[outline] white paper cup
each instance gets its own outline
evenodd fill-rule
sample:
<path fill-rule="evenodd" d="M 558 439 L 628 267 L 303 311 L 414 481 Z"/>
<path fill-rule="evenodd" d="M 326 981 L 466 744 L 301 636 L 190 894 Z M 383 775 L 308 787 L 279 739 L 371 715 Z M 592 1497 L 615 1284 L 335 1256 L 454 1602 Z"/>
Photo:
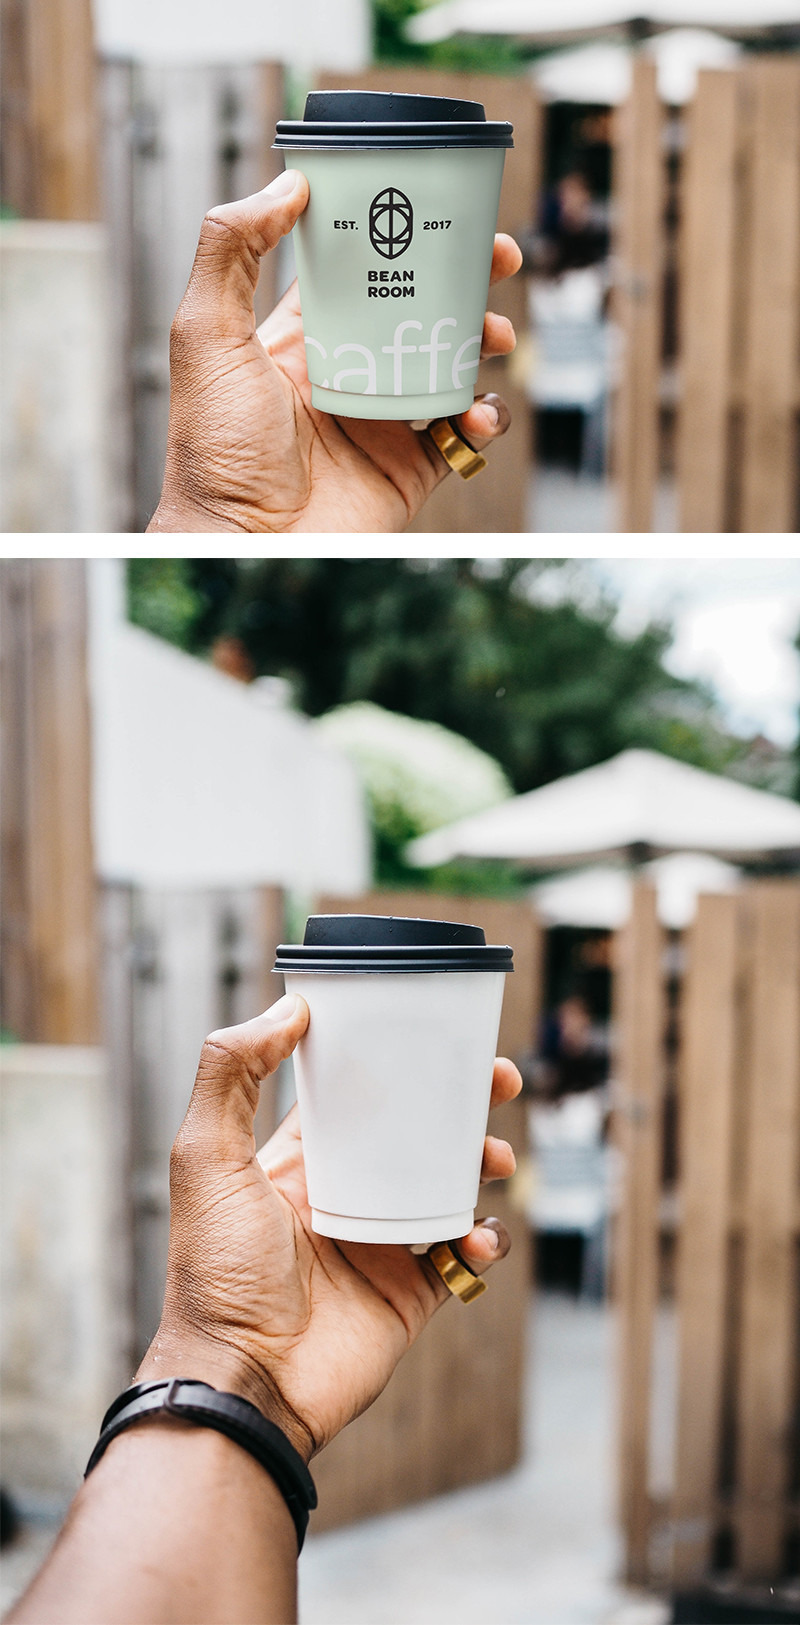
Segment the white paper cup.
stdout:
<path fill-rule="evenodd" d="M 317 1233 L 344 1240 L 420 1244 L 466 1235 L 474 1221 L 505 975 L 512 967 L 510 948 L 487 947 L 480 929 L 441 922 L 390 919 L 372 916 L 318 916 L 309 921 L 304 946 L 279 948 L 277 967 L 283 969 L 287 990 L 302 995 L 310 1009 L 310 1025 L 295 1054 L 295 1070 L 312 1225 Z"/>

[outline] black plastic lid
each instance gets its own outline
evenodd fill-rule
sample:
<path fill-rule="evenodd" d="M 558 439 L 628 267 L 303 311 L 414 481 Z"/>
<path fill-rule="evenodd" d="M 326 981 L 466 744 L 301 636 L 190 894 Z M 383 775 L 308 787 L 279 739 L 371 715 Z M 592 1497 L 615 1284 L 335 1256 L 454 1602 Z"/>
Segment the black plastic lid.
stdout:
<path fill-rule="evenodd" d="M 277 122 L 275 148 L 310 150 L 404 150 L 420 148 L 471 147 L 513 148 L 513 126 L 507 122 L 487 121 L 484 106 L 479 102 L 443 97 L 376 91 L 343 90 L 311 92 L 306 99 L 303 120 Z"/>
<path fill-rule="evenodd" d="M 482 928 L 454 922 L 402 917 L 363 915 L 321 915 L 308 918 L 303 944 L 278 946 L 274 971 L 284 972 L 321 973 L 428 973 L 454 971 L 514 971 L 511 947 L 486 945 Z"/>

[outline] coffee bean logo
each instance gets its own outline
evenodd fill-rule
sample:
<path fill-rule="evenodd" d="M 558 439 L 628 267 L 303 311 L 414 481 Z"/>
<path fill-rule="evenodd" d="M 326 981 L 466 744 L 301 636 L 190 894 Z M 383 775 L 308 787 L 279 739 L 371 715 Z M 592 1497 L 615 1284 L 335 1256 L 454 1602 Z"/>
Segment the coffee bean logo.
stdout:
<path fill-rule="evenodd" d="M 383 258 L 394 259 L 403 254 L 411 244 L 413 232 L 413 209 L 409 198 L 397 188 L 387 187 L 374 198 L 370 207 L 369 220 L 369 232 L 372 246 Z"/>

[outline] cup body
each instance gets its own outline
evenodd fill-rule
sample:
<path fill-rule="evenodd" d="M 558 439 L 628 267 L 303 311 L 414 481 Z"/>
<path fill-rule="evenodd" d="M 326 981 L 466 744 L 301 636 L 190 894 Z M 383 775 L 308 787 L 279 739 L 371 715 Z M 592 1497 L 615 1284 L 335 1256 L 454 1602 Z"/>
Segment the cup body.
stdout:
<path fill-rule="evenodd" d="M 466 1235 L 474 1221 L 504 984 L 504 972 L 478 971 L 417 974 L 297 974 L 285 972 L 287 990 L 302 995 L 310 1009 L 310 1023 L 294 1057 L 308 1191 L 314 1231 L 342 1240 L 424 1244 Z"/>
<path fill-rule="evenodd" d="M 285 150 L 286 167 L 300 169 L 309 182 L 310 202 L 293 230 L 312 402 L 316 408 L 341 416 L 372 419 L 429 419 L 467 410 L 474 397 L 504 161 L 504 149 L 479 146 L 430 150 Z"/>

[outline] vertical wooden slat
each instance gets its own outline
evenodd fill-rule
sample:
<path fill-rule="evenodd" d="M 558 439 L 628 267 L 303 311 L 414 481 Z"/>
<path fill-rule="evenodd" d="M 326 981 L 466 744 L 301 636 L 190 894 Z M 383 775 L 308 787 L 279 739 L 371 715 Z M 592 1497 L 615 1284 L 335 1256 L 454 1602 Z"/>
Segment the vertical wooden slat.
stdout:
<path fill-rule="evenodd" d="M 134 496 L 136 452 L 134 441 L 134 383 L 132 366 L 133 328 L 133 86 L 134 66 L 130 61 L 114 60 L 98 64 L 98 88 L 103 130 L 101 165 L 103 216 L 107 229 L 109 264 L 109 300 L 113 342 L 109 363 L 112 400 L 110 411 L 112 473 L 115 508 L 113 528 L 124 533 L 138 529 Z"/>
<path fill-rule="evenodd" d="M 2 194 L 4 204 L 23 218 L 88 221 L 99 217 L 98 140 L 91 0 L 2 0 Z"/>
<path fill-rule="evenodd" d="M 617 1135 L 623 1161 L 623 1194 L 618 1228 L 615 1279 L 619 1313 L 618 1392 L 619 1422 L 619 1492 L 627 1578 L 635 1583 L 647 1580 L 650 1525 L 649 1460 L 653 1327 L 658 1295 L 658 1221 L 662 1133 L 664 1005 L 662 942 L 654 889 L 640 882 L 634 888 L 631 919 L 621 936 L 617 994 L 617 1017 L 619 1024 Z"/>
<path fill-rule="evenodd" d="M 115 1082 L 115 1136 L 124 1151 L 130 1210 L 123 1222 L 132 1234 L 133 1330 L 128 1339 L 139 1357 L 157 1326 L 163 1294 L 168 1234 L 168 1164 L 171 1145 L 187 1107 L 203 1040 L 213 1029 L 247 1020 L 281 996 L 281 980 L 271 975 L 276 945 L 283 933 L 283 894 L 276 888 L 165 891 L 107 886 L 103 894 L 106 1039 L 110 1054 L 110 1073 Z M 270 1079 L 262 1088 L 255 1129 L 258 1146 L 265 1142 L 276 1124 L 276 1080 Z"/>
<path fill-rule="evenodd" d="M 186 287 L 204 214 L 213 206 L 266 186 L 280 166 L 280 155 L 271 151 L 276 121 L 283 114 L 284 74 L 279 64 L 220 65 L 104 64 L 104 107 L 115 116 L 108 122 L 107 203 L 116 249 L 119 284 L 126 288 L 127 310 L 118 311 L 118 327 L 127 338 L 131 396 L 136 528 L 144 529 L 159 499 L 165 458 L 169 393 L 169 330 Z M 276 302 L 276 254 L 266 257 L 256 295 L 256 313 L 260 321 Z"/>
<path fill-rule="evenodd" d="M 119 883 L 100 886 L 99 909 L 102 970 L 102 1037 L 108 1059 L 107 1074 L 111 1086 L 107 1090 L 112 1188 L 109 1194 L 109 1233 L 107 1240 L 109 1270 L 114 1282 L 112 1339 L 121 1369 L 119 1386 L 127 1384 L 136 1368 L 138 1352 L 135 1327 L 135 1275 L 133 1186 L 134 1166 L 134 1065 L 135 1044 L 131 970 L 133 901 L 133 889 Z"/>
<path fill-rule="evenodd" d="M 680 1080 L 680 1181 L 681 1217 L 677 1295 L 679 1362 L 675 1487 L 672 1502 L 674 1544 L 672 1577 L 676 1585 L 703 1578 L 710 1566 L 719 1455 L 726 1330 L 726 1274 L 729 1222 L 736 1014 L 738 899 L 732 896 L 701 897 L 689 944 L 688 980 L 685 987 Z"/>
<path fill-rule="evenodd" d="M 700 72 L 696 96 L 690 112 L 681 268 L 681 366 L 682 388 L 679 421 L 678 462 L 679 529 L 690 532 L 717 533 L 726 529 L 726 493 L 733 306 L 733 274 L 735 247 L 735 170 L 739 75 L 733 72 Z"/>
<path fill-rule="evenodd" d="M 659 454 L 659 385 L 662 331 L 664 166 L 661 141 L 663 113 L 658 95 L 655 63 L 640 56 L 634 62 L 631 96 L 620 114 L 615 186 L 618 215 L 616 249 L 619 265 L 615 301 L 617 316 L 623 335 L 623 350 L 614 424 L 614 462 L 619 491 L 619 529 L 625 532 L 646 532 L 652 529 Z"/>
<path fill-rule="evenodd" d="M 754 533 L 788 532 L 794 529 L 797 481 L 796 436 L 798 337 L 800 330 L 800 64 L 795 57 L 763 57 L 746 70 L 753 102 L 752 205 L 748 255 L 750 280 L 747 301 L 741 530 Z"/>
<path fill-rule="evenodd" d="M 85 561 L 76 559 L 8 560 L 0 564 L 0 614 L 2 621 L 2 720 L 4 777 L 2 859 L 3 927 L 1 947 L 3 1022 L 18 1038 L 33 1042 L 90 1045 L 98 1040 L 98 1006 L 95 895 L 91 822 L 91 758 L 87 655 Z"/>
<path fill-rule="evenodd" d="M 743 1210 L 744 1244 L 738 1407 L 739 1568 L 744 1578 L 773 1580 L 781 1573 L 789 1486 L 790 1416 L 792 1403 L 797 1316 L 794 1225 L 796 1221 L 800 1120 L 800 887 L 791 883 L 762 883 L 750 892 L 748 925 L 752 936 L 751 1022 L 747 1110 L 748 1126 Z"/>

